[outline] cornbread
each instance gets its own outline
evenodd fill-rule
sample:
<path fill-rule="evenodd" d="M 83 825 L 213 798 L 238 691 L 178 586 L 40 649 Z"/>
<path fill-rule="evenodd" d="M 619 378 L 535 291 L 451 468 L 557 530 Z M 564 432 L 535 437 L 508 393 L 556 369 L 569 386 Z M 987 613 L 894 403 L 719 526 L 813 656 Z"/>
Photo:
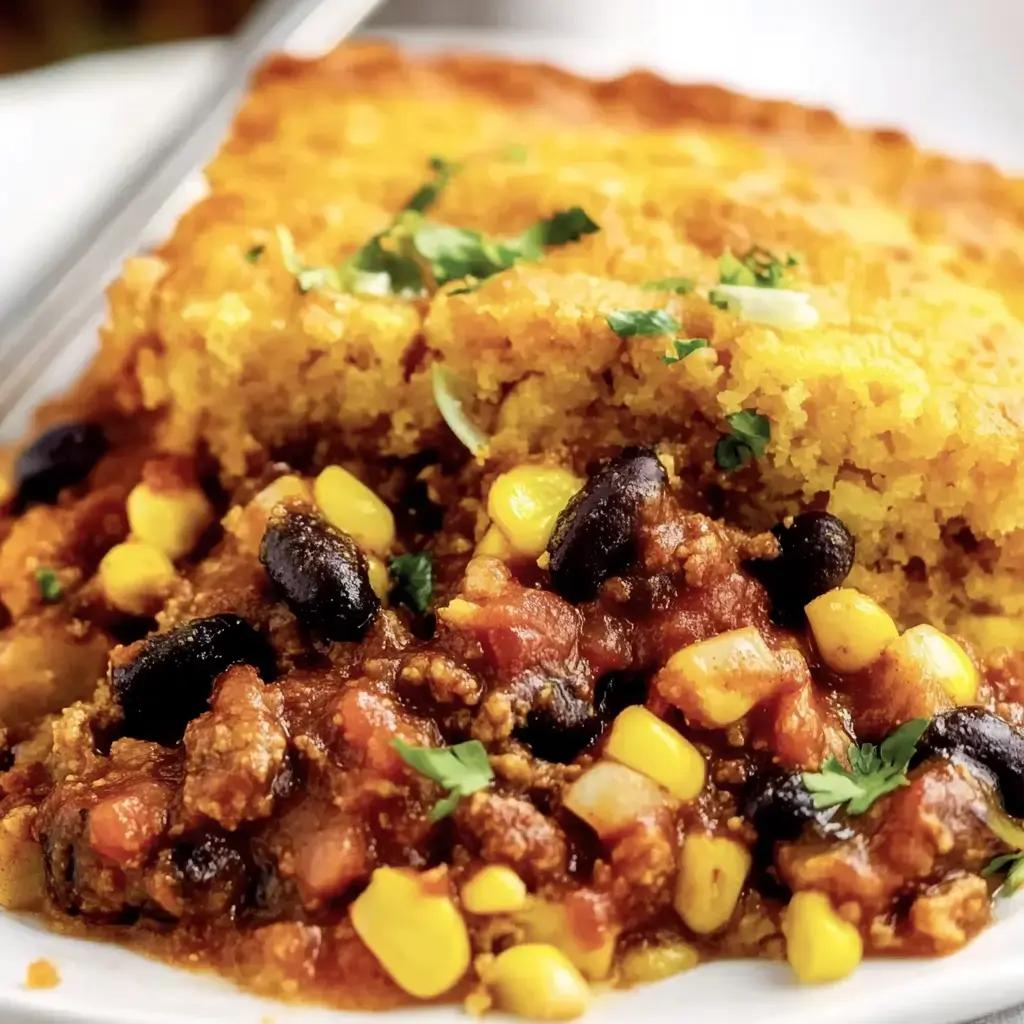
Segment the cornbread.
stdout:
<path fill-rule="evenodd" d="M 360 1010 L 451 1001 L 548 1021 L 583 1015 L 598 985 L 630 986 L 728 957 L 787 959 L 794 986 L 846 978 L 865 957 L 949 954 L 991 923 L 993 901 L 1024 885 L 1024 524 L 1019 523 L 1024 185 L 919 152 L 897 134 L 848 131 L 827 114 L 635 74 L 608 83 L 481 57 L 412 60 L 383 45 L 354 44 L 313 63 L 277 58 L 266 65 L 209 174 L 210 191 L 155 254 L 130 260 L 111 297 L 96 361 L 14 452 L 0 513 L 0 909 L 35 913 L 62 932 L 118 941 L 174 963 L 217 971 L 263 994 Z"/>

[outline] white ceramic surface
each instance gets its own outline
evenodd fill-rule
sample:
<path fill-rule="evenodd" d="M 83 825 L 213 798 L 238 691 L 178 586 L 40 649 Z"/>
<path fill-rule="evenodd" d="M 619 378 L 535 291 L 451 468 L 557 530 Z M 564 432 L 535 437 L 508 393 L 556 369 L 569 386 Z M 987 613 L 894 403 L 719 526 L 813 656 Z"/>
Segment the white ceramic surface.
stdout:
<path fill-rule="evenodd" d="M 1024 19 L 1020 2 L 969 5 L 941 0 L 829 0 L 764 0 L 670 5 L 653 0 L 628 5 L 639 17 L 620 28 L 614 43 L 536 36 L 420 33 L 409 40 L 417 46 L 468 45 L 559 60 L 586 72 L 609 73 L 645 63 L 680 77 L 727 82 L 748 90 L 829 104 L 856 121 L 906 127 L 926 143 L 1024 169 L 1024 74 L 1018 57 Z M 668 1020 L 699 1024 L 748 1020 L 764 1024 L 874 1023 L 949 1024 L 1024 1000 L 1024 914 L 1013 912 L 961 954 L 941 961 L 869 962 L 852 979 L 827 989 L 799 989 L 784 966 L 761 963 L 715 964 L 633 993 L 602 996 L 587 1021 Z M 76 188 L 54 169 L 69 158 L 61 134 L 75 131 L 73 170 L 97 188 L 110 188 L 115 180 L 108 147 L 95 144 L 106 137 L 127 148 L 139 145 L 145 132 L 147 103 L 131 99 L 145 89 L 153 104 L 179 104 L 216 56 L 216 47 L 163 49 L 158 57 L 133 55 L 92 61 L 27 79 L 0 81 L 0 139 L 12 139 L 11 125 L 20 130 L 16 159 L 0 159 L 0 294 L 11 292 L 46 248 L 42 241 L 26 256 L 16 238 L 51 239 L 75 220 L 75 203 L 88 202 L 88 189 Z M 326 1024 L 371 1024 L 381 1017 L 287 1007 L 246 996 L 215 979 L 184 974 L 106 945 L 72 941 L 48 933 L 35 924 L 0 914 L 0 1024 Z M 28 992 L 22 988 L 27 963 L 45 955 L 57 965 L 63 981 L 55 990 Z M 82 338 L 82 347 L 55 366 L 46 386 L 55 386 L 86 356 L 93 341 Z M 459 1010 L 440 1009 L 396 1016 L 439 1023 L 466 1019 Z M 61 198 L 60 217 L 51 214 L 38 183 L 45 172 Z M 326 42 L 311 25 L 302 44 L 305 50 Z"/>

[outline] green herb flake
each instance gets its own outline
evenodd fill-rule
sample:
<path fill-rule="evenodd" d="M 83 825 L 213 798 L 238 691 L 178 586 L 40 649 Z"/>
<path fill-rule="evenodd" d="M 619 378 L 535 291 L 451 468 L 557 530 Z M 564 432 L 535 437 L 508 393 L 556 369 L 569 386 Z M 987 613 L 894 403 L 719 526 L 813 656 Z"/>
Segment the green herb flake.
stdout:
<path fill-rule="evenodd" d="M 715 448 L 715 460 L 719 467 L 726 471 L 732 471 L 763 454 L 770 440 L 770 421 L 765 415 L 749 410 L 742 410 L 727 417 L 731 433 L 719 439 Z"/>
<path fill-rule="evenodd" d="M 1005 877 L 999 890 L 1001 896 L 1008 897 L 1014 894 L 1024 883 L 1024 852 L 1019 852 L 995 856 L 981 872 L 983 878 L 1005 873 Z"/>
<path fill-rule="evenodd" d="M 770 288 L 785 288 L 788 282 L 788 271 L 797 265 L 800 259 L 792 252 L 781 259 L 764 247 L 754 246 L 743 257 L 738 257 L 728 250 L 720 257 L 718 265 L 719 275 L 719 283 L 723 284 Z"/>
<path fill-rule="evenodd" d="M 916 718 L 899 727 L 876 749 L 875 744 L 851 745 L 848 751 L 850 768 L 846 768 L 833 755 L 824 763 L 820 772 L 802 774 L 803 784 L 813 796 L 815 808 L 820 809 L 844 805 L 848 814 L 857 815 L 865 813 L 877 799 L 907 784 L 907 769 L 915 751 L 918 742 L 928 725 L 928 718 Z"/>
<path fill-rule="evenodd" d="M 692 338 L 690 339 L 676 339 L 672 340 L 673 352 L 661 356 L 661 362 L 666 365 L 673 365 L 681 361 L 694 352 L 708 346 L 707 339 Z"/>
<path fill-rule="evenodd" d="M 434 174 L 434 178 L 419 188 L 404 204 L 404 209 L 424 213 L 435 204 L 441 192 L 448 184 L 455 173 L 460 170 L 461 165 L 448 161 L 441 157 L 435 156 L 430 159 L 430 166 Z"/>
<path fill-rule="evenodd" d="M 500 151 L 499 155 L 501 159 L 510 162 L 520 163 L 526 161 L 528 157 L 528 150 L 526 146 L 520 143 L 510 143 L 503 147 Z"/>
<path fill-rule="evenodd" d="M 542 246 L 558 246 L 578 241 L 585 236 L 599 231 L 599 225 L 592 220 L 581 207 L 576 206 L 558 212 L 527 229 L 519 239 L 528 238 Z"/>
<path fill-rule="evenodd" d="M 257 263 L 265 251 L 266 250 L 266 246 L 262 244 L 258 244 L 251 247 L 244 255 L 245 260 L 251 264 Z"/>
<path fill-rule="evenodd" d="M 664 291 L 682 295 L 692 293 L 695 289 L 695 283 L 693 279 L 684 277 L 670 277 L 647 282 L 642 285 L 642 291 Z"/>
<path fill-rule="evenodd" d="M 293 235 L 286 227 L 279 225 L 276 231 L 285 267 L 295 278 L 297 287 L 300 293 L 305 294 L 319 287 L 330 287 L 341 291 L 341 280 L 338 268 L 331 266 L 305 266 L 298 257 Z"/>
<path fill-rule="evenodd" d="M 429 608 L 434 588 L 433 562 L 429 553 L 425 552 L 405 554 L 392 558 L 388 565 L 390 577 L 401 598 L 415 611 L 422 613 Z"/>
<path fill-rule="evenodd" d="M 476 739 L 444 748 L 435 748 L 411 746 L 398 737 L 390 742 L 407 765 L 448 790 L 448 795 L 435 804 L 430 815 L 430 821 L 435 822 L 451 814 L 455 809 L 460 799 L 488 786 L 494 778 L 485 747 Z"/>
<path fill-rule="evenodd" d="M 40 595 L 44 603 L 51 604 L 59 602 L 63 595 L 63 587 L 54 570 L 44 567 L 40 567 L 35 570 L 34 576 L 38 586 Z"/>
<path fill-rule="evenodd" d="M 670 314 L 662 310 L 652 309 L 648 310 L 621 310 L 610 313 L 606 318 L 607 325 L 619 336 L 623 338 L 640 335 L 656 335 L 674 332 L 681 329 L 681 324 Z"/>

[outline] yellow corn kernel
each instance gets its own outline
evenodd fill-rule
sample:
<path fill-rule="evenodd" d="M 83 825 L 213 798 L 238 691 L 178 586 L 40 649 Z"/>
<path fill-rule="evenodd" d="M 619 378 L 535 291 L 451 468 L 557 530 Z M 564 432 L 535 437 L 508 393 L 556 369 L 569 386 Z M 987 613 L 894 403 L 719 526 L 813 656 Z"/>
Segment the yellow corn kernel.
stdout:
<path fill-rule="evenodd" d="M 527 897 L 526 885 L 514 870 L 504 865 L 488 865 L 481 869 L 462 887 L 461 896 L 464 908 L 472 913 L 480 915 L 510 913 L 519 911 L 526 905 Z"/>
<path fill-rule="evenodd" d="M 376 595 L 386 605 L 390 591 L 390 578 L 387 566 L 382 560 L 370 554 L 366 559 L 369 582 Z"/>
<path fill-rule="evenodd" d="M 614 926 L 606 929 L 599 943 L 595 945 L 582 942 L 573 926 L 565 904 L 534 898 L 530 898 L 524 911 L 515 918 L 522 926 L 529 941 L 555 946 L 588 978 L 595 981 L 606 979 L 611 971 L 619 929 Z"/>
<path fill-rule="evenodd" d="M 825 664 L 836 672 L 849 673 L 861 671 L 879 658 L 886 646 L 899 636 L 896 624 L 884 609 L 872 599 L 852 588 L 839 588 L 828 592 L 810 602 L 805 610 L 818 649 Z"/>
<path fill-rule="evenodd" d="M 443 994 L 460 980 L 470 964 L 470 943 L 465 923 L 451 898 L 445 891 L 445 874 L 436 870 L 422 874 L 381 866 L 374 871 L 368 886 L 351 904 L 350 917 L 356 933 L 396 983 L 409 994 L 423 1000 Z"/>
<path fill-rule="evenodd" d="M 314 484 L 314 495 L 317 506 L 332 525 L 348 534 L 365 550 L 379 554 L 387 552 L 395 541 L 395 522 L 391 510 L 374 492 L 348 471 L 336 464 L 323 469 Z"/>
<path fill-rule="evenodd" d="M 511 545 L 508 540 L 499 528 L 492 523 L 474 548 L 474 556 L 490 556 L 499 558 L 504 560 L 509 558 L 513 553 Z"/>
<path fill-rule="evenodd" d="M 662 785 L 673 795 L 681 800 L 692 800 L 703 789 L 706 771 L 704 758 L 694 746 L 674 729 L 642 706 L 631 706 L 622 711 L 615 719 L 604 749 L 607 756 L 649 777 Z"/>
<path fill-rule="evenodd" d="M 103 558 L 98 568 L 100 586 L 111 605 L 121 611 L 133 615 L 152 615 L 160 608 L 177 576 L 173 563 L 163 551 L 147 543 L 131 540 L 112 547 Z"/>
<path fill-rule="evenodd" d="M 786 680 L 780 665 L 755 627 L 749 626 L 726 632 L 691 645 L 674 654 L 655 678 L 655 685 L 665 698 L 682 710 L 690 722 L 709 728 L 724 727 L 742 718 L 758 703 L 772 695 Z"/>
<path fill-rule="evenodd" d="M 313 502 L 312 491 L 308 483 L 299 476 L 292 474 L 286 474 L 274 480 L 261 490 L 253 499 L 253 503 L 266 512 L 270 512 L 279 504 L 289 498 L 296 498 L 308 502 Z"/>
<path fill-rule="evenodd" d="M 626 987 L 654 982 L 695 967 L 699 961 L 699 954 L 696 948 L 690 944 L 679 940 L 674 940 L 670 942 L 636 947 L 626 952 L 621 958 L 618 969 L 618 982 L 621 986 Z"/>
<path fill-rule="evenodd" d="M 744 845 L 730 838 L 701 833 L 686 835 L 680 858 L 680 866 L 674 901 L 675 908 L 686 925 L 697 934 L 708 934 L 725 926 L 733 915 L 751 865 L 751 855 Z"/>
<path fill-rule="evenodd" d="M 527 558 L 537 558 L 545 550 L 559 514 L 583 485 L 583 481 L 568 470 L 558 467 L 538 465 L 522 465 L 502 474 L 493 483 L 488 498 L 488 514 L 509 542 L 515 554 Z"/>
<path fill-rule="evenodd" d="M 213 508 L 203 492 L 198 487 L 190 486 L 165 490 L 156 490 L 146 483 L 140 483 L 129 493 L 126 505 L 127 517 L 132 535 L 136 539 L 157 548 L 173 560 L 179 559 L 191 552 L 213 519 Z"/>
<path fill-rule="evenodd" d="M 930 625 L 922 624 L 908 629 L 898 638 L 888 645 L 884 653 L 884 671 L 895 682 L 904 681 L 908 684 L 921 683 L 938 685 L 956 705 L 968 705 L 976 702 L 979 677 L 976 667 L 962 647 L 950 637 Z"/>
<path fill-rule="evenodd" d="M 496 956 L 484 971 L 482 981 L 491 991 L 499 1008 L 532 1020 L 572 1020 L 587 1011 L 590 999 L 590 990 L 585 980 L 560 950 L 548 944 L 528 943 L 511 947 Z"/>
<path fill-rule="evenodd" d="M 782 928 L 786 941 L 787 959 L 800 981 L 807 983 L 823 983 L 839 980 L 852 973 L 863 957 L 863 943 L 860 933 L 854 925 L 840 917 L 825 894 L 811 891 L 803 891 L 795 894 L 785 912 Z"/>

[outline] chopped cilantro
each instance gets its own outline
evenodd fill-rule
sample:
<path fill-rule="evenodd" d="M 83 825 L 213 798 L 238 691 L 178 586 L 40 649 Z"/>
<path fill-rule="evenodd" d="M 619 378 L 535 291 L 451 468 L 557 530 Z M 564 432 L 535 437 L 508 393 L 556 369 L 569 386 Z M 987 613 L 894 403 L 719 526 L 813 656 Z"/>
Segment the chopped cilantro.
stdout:
<path fill-rule="evenodd" d="M 824 763 L 820 772 L 802 774 L 803 785 L 813 794 L 815 808 L 821 809 L 846 804 L 846 811 L 853 816 L 865 813 L 877 799 L 907 784 L 906 772 L 918 741 L 928 725 L 928 718 L 915 718 L 898 727 L 877 749 L 874 744 L 850 745 L 848 752 L 850 768 L 845 768 L 834 755 Z"/>
<path fill-rule="evenodd" d="M 648 310 L 621 310 L 610 313 L 606 318 L 609 327 L 622 338 L 640 335 L 651 335 L 668 333 L 680 330 L 682 325 L 670 314 L 662 310 L 652 309 Z"/>
<path fill-rule="evenodd" d="M 540 246 L 557 246 L 577 241 L 584 236 L 599 231 L 599 226 L 586 213 L 581 207 L 576 206 L 560 211 L 530 227 L 519 238 L 519 243 L 525 250 L 530 243 Z M 540 258 L 527 256 L 523 252 L 523 258 Z"/>
<path fill-rule="evenodd" d="M 59 602 L 63 594 L 63 588 L 54 570 L 44 567 L 36 568 L 34 575 L 43 603 L 51 604 Z"/>
<path fill-rule="evenodd" d="M 266 246 L 262 244 L 257 244 L 250 248 L 244 255 L 247 262 L 254 264 L 257 262 L 266 250 Z"/>
<path fill-rule="evenodd" d="M 429 607 L 434 588 L 433 565 L 430 554 L 426 552 L 404 554 L 391 559 L 388 566 L 390 577 L 401 598 L 416 612 L 425 612 Z"/>
<path fill-rule="evenodd" d="M 719 439 L 715 448 L 715 461 L 722 470 L 731 471 L 762 455 L 770 439 L 770 422 L 766 416 L 750 410 L 742 410 L 727 417 L 731 430 L 730 434 Z"/>
<path fill-rule="evenodd" d="M 694 291 L 695 283 L 692 279 L 684 277 L 671 277 L 662 279 L 650 281 L 642 285 L 642 291 L 666 291 L 678 294 L 688 294 Z"/>
<path fill-rule="evenodd" d="M 478 740 L 472 740 L 444 748 L 415 747 L 398 738 L 391 740 L 392 746 L 409 766 L 448 790 L 448 795 L 435 804 L 430 815 L 430 820 L 435 822 L 451 814 L 455 809 L 460 799 L 488 786 L 494 777 L 485 748 Z"/>
<path fill-rule="evenodd" d="M 1010 896 L 1019 889 L 1024 882 L 1024 852 L 995 856 L 981 872 L 982 877 L 988 877 L 998 874 L 1005 873 L 1005 878 L 1000 888 L 1000 894 L 1006 897 Z"/>
<path fill-rule="evenodd" d="M 787 271 L 798 264 L 798 257 L 790 252 L 784 260 L 778 258 L 766 248 L 755 246 L 739 259 L 731 251 L 727 251 L 719 258 L 719 284 L 725 284 L 771 288 L 781 288 L 786 285 Z"/>
<path fill-rule="evenodd" d="M 524 162 L 528 156 L 528 150 L 526 146 L 520 143 L 511 143 L 502 148 L 499 155 L 503 159 L 510 162 Z"/>
<path fill-rule="evenodd" d="M 447 185 L 454 174 L 459 170 L 461 165 L 450 162 L 441 157 L 433 156 L 430 161 L 430 166 L 434 173 L 434 178 L 419 188 L 404 205 L 404 209 L 422 213 L 429 209 L 437 200 L 441 192 Z"/>
<path fill-rule="evenodd" d="M 673 365 L 681 361 L 694 352 L 709 345 L 707 339 L 692 338 L 690 339 L 676 339 L 672 340 L 673 351 L 661 357 L 661 362 L 666 365 Z"/>
<path fill-rule="evenodd" d="M 276 231 L 285 267 L 295 278 L 299 292 L 303 294 L 320 287 L 331 287 L 341 290 L 341 279 L 338 269 L 332 266 L 319 266 L 313 267 L 305 266 L 298 258 L 293 235 L 286 227 L 279 225 Z"/>

